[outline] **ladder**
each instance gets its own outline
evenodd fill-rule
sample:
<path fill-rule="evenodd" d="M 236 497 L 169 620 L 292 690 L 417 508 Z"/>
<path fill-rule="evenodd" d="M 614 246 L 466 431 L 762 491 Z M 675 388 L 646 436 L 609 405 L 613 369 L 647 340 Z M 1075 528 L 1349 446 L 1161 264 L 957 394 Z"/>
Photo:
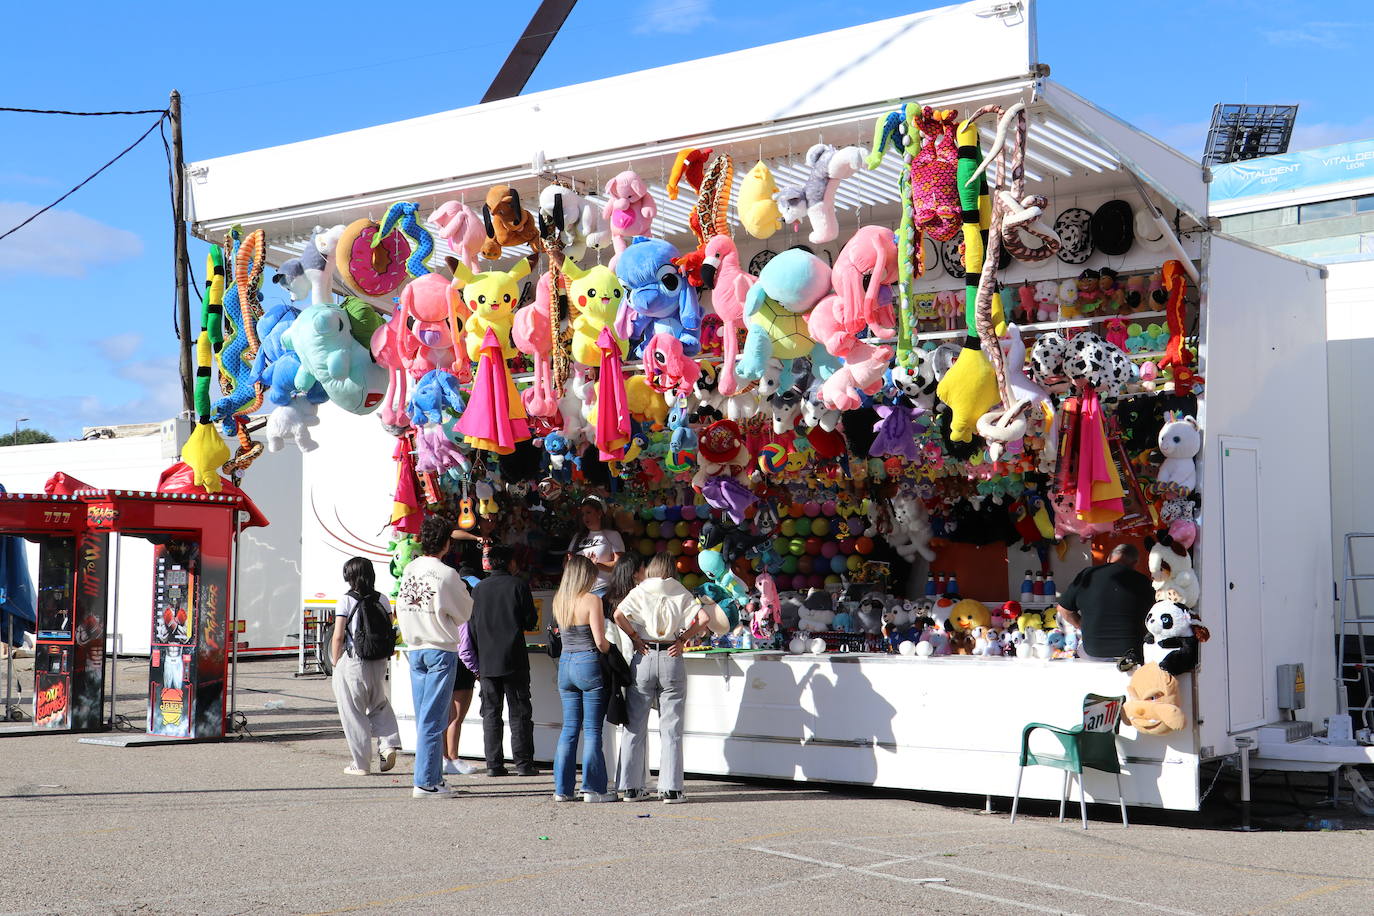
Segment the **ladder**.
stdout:
<path fill-rule="evenodd" d="M 1374 532 L 1352 532 L 1344 535 L 1343 577 L 1337 637 L 1336 687 L 1341 712 L 1359 716 L 1364 727 L 1374 727 L 1374 654 L 1368 640 L 1374 640 L 1374 616 L 1364 616 L 1360 610 L 1359 582 L 1374 580 L 1374 572 L 1358 572 L 1358 544 L 1363 541 L 1374 548 Z M 1350 708 L 1349 692 L 1352 685 L 1358 685 L 1362 688 L 1363 702 L 1354 709 Z M 1348 651 L 1348 645 L 1353 635 L 1354 651 Z"/>

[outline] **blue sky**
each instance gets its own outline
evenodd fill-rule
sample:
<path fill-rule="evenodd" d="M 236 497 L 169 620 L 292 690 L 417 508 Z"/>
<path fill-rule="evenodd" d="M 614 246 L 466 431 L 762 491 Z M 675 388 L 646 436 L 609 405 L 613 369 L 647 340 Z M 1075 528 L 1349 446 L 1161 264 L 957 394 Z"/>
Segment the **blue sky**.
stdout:
<path fill-rule="evenodd" d="M 449 109 L 476 103 L 537 5 L 537 0 L 508 0 L 497 15 L 460 12 L 478 4 L 414 5 L 343 2 L 250 7 L 156 2 L 113 4 L 74 0 L 62 6 L 66 28 L 55 25 L 50 7 L 33 3 L 8 9 L 0 51 L 7 74 L 0 96 L 6 106 L 89 110 L 163 107 L 172 87 L 185 96 L 187 160 L 197 160 Z M 0 244 L 0 431 L 21 417 L 61 438 L 78 437 L 83 426 L 164 419 L 181 409 L 174 334 L 170 215 L 164 154 L 156 135 L 54 211 Z M 1300 103 L 1294 149 L 1374 136 L 1361 61 L 1374 43 L 1374 14 L 1366 3 L 1209 0 L 1111 4 L 1081 0 L 1043 0 L 1039 5 L 1040 56 L 1058 81 L 1196 157 L 1201 149 L 1213 103 L 1224 102 Z M 819 0 L 758 0 L 746 6 L 719 0 L 581 0 L 527 88 L 544 89 L 880 19 L 942 4 L 865 0 L 840 4 Z M 156 116 L 92 119 L 0 113 L 0 233 L 62 193 L 139 135 Z"/>

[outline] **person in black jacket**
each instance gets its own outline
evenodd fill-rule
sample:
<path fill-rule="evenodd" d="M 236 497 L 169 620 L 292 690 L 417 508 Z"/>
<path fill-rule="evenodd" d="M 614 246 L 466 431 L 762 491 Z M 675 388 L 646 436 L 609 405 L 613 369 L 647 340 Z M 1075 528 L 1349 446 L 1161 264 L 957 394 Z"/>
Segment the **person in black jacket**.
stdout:
<path fill-rule="evenodd" d="M 504 730 L 503 704 L 509 707 L 515 768 L 518 775 L 531 776 L 540 774 L 533 762 L 534 751 L 529 662 L 525 644 L 525 631 L 534 629 L 538 622 L 538 613 L 527 583 L 514 575 L 514 556 L 510 547 L 498 544 L 489 549 L 492 573 L 475 587 L 471 630 L 476 643 L 480 669 L 480 709 L 483 722 L 487 776 L 505 776 L 503 745 Z"/>

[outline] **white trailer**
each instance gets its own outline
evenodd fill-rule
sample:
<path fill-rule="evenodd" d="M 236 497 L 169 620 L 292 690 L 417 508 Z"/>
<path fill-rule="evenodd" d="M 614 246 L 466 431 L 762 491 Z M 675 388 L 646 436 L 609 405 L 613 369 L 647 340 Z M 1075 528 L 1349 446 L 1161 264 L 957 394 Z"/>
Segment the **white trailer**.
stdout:
<path fill-rule="evenodd" d="M 1184 810 L 1198 807 L 1200 761 L 1237 753 L 1237 739 L 1287 715 L 1279 706 L 1277 665 L 1299 662 L 1306 672 L 1306 717 L 1318 724 L 1338 709 L 1333 670 L 1324 275 L 1320 268 L 1257 249 L 1212 231 L 1203 170 L 1193 161 L 1052 81 L 1037 53 L 1033 2 L 992 3 L 980 0 L 857 27 L 303 142 L 197 162 L 189 168 L 196 234 L 214 240 L 234 223 L 265 230 L 275 258 L 297 254 L 312 227 L 380 215 L 392 200 L 416 201 L 425 213 L 447 198 L 477 203 L 491 184 L 510 183 L 529 201 L 554 172 L 597 188 L 622 168 L 633 167 L 650 182 L 661 209 L 655 232 L 685 245 L 690 202 L 668 202 L 663 186 L 678 149 L 707 146 L 733 154 L 738 178 L 756 158 L 766 160 L 782 184 L 805 176 L 798 159 L 813 143 L 868 144 L 874 120 L 904 100 L 970 112 L 985 104 L 1027 103 L 1030 115 L 1029 186 L 1050 197 L 1055 211 L 1121 197 L 1138 210 L 1147 198 L 1174 222 L 1200 281 L 1199 372 L 1207 380 L 1199 418 L 1203 426 L 1201 536 L 1194 555 L 1204 591 L 1200 609 L 1213 634 L 1196 677 L 1187 678 L 1188 729 L 1153 739 L 1123 728 L 1127 801 Z M 1127 677 L 1106 664 L 857 657 L 710 656 L 692 660 L 686 753 L 687 770 L 990 794 L 1011 794 L 1021 726 L 1030 721 L 1077 722 L 1084 693 L 1123 694 Z M 323 408 L 319 450 L 305 457 L 303 594 L 332 600 L 344 554 L 382 551 L 392 494 L 391 442 L 372 421 Z M 896 161 L 843 183 L 837 197 L 843 240 L 859 223 L 897 224 Z M 1136 250 L 1071 268 L 1056 261 L 1008 268 L 1010 282 L 1075 276 L 1080 267 L 1144 268 L 1173 256 Z M 535 661 L 539 755 L 548 758 L 558 723 L 551 665 Z M 1058 778 L 1028 773 L 1025 795 L 1057 798 Z M 586 130 L 586 113 L 611 105 L 636 115 Z M 803 240 L 786 236 L 760 243 L 740 237 L 743 258 Z M 684 87 L 699 89 L 695 104 L 663 105 Z M 1067 580 L 1087 558 L 1082 553 L 1055 568 Z M 920 289 L 952 287 L 931 273 Z M 503 143 L 473 144 L 473 136 L 507 138 Z M 1088 778 L 1089 797 L 1105 785 Z M 1031 330 L 1084 322 L 1054 321 Z"/>

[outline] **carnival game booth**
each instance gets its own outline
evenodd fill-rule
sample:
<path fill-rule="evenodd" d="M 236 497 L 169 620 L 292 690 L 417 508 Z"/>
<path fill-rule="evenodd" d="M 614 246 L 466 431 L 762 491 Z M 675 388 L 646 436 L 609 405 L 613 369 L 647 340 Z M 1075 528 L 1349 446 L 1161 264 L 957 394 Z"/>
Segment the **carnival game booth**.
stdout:
<path fill-rule="evenodd" d="M 1304 666 L 1311 720 L 1336 711 L 1331 672 L 1322 275 L 1318 268 L 1247 246 L 1210 230 L 1202 168 L 1054 82 L 1036 52 L 1033 3 L 969 3 L 782 43 L 196 164 L 189 171 L 196 233 L 213 242 L 250 228 L 298 302 L 281 308 L 302 367 L 273 414 L 282 430 L 314 411 L 304 386 L 328 379 L 307 456 L 303 595 L 333 598 L 344 558 L 362 552 L 400 574 L 421 514 L 438 509 L 520 547 L 535 587 L 553 587 L 582 494 L 603 492 L 628 550 L 676 554 L 683 580 L 742 621 L 690 656 L 685 752 L 688 771 L 1010 796 L 1025 723 L 1081 724 L 1086 693 L 1132 698 L 1119 740 L 1128 803 L 1196 809 L 1200 761 L 1236 752 L 1236 737 L 1291 715 L 1278 666 Z M 1136 673 L 1073 657 L 1077 634 L 1051 613 L 1058 589 L 1121 540 L 1141 545 L 1170 628 L 1156 631 L 1190 651 L 1171 657 L 1159 641 L 1130 654 Z M 533 654 L 537 753 L 550 758 L 558 726 L 553 663 Z M 1027 770 L 1022 795 L 1057 798 L 1058 775 Z M 705 87 L 709 104 L 661 105 L 682 86 Z M 1086 792 L 1115 802 L 1114 780 L 1086 784 Z M 481 730 L 467 728 L 464 752 L 475 753 Z"/>

